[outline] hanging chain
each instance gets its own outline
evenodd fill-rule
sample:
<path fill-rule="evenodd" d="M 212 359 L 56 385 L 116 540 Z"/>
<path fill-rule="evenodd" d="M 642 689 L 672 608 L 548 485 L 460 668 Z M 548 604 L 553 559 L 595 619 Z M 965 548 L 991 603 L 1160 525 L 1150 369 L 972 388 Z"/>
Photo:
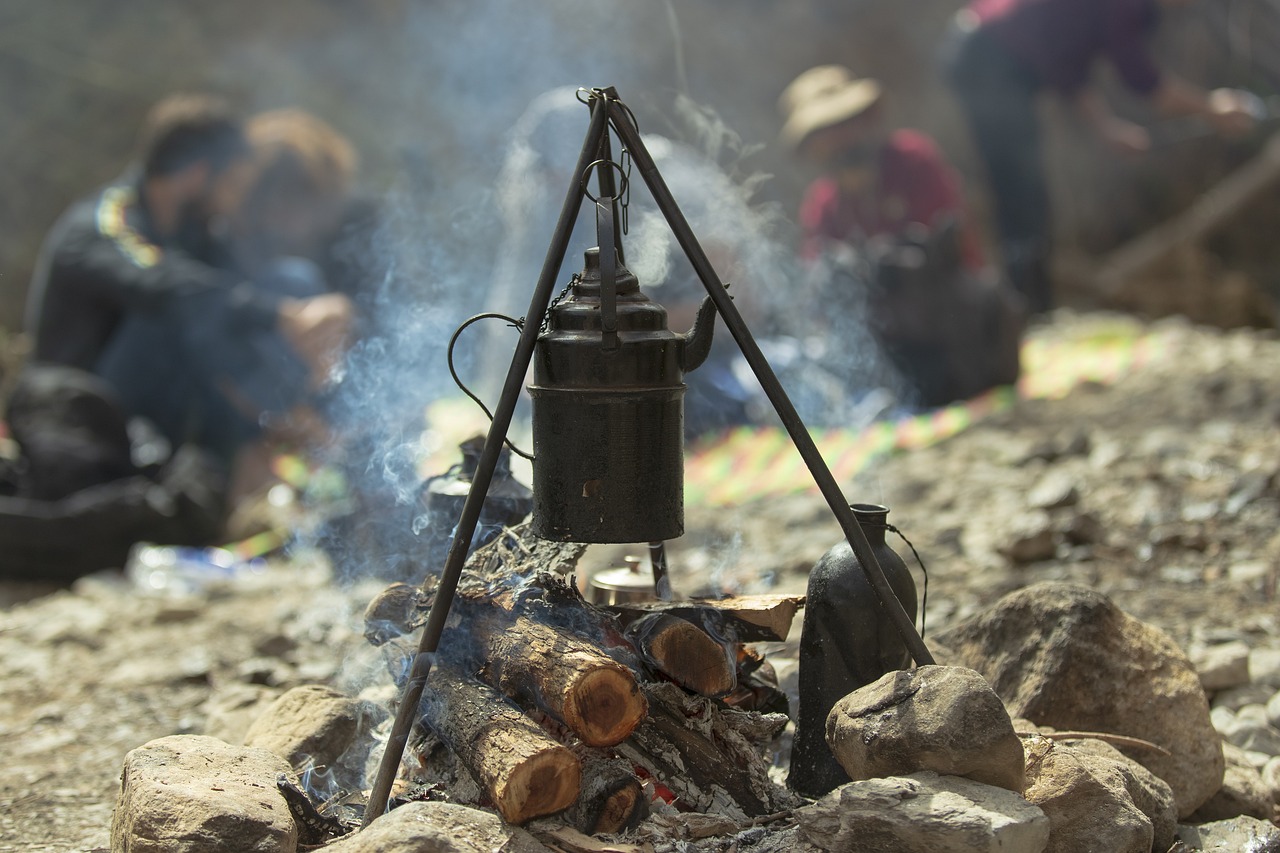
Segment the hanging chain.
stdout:
<path fill-rule="evenodd" d="M 540 333 L 544 333 L 548 330 L 550 318 L 553 311 L 567 296 L 574 286 L 581 281 L 581 273 L 574 273 L 569 281 L 558 295 L 555 296 L 550 302 L 547 309 L 544 313 L 542 323 L 539 329 Z M 521 321 L 523 324 L 523 317 Z"/>
<path fill-rule="evenodd" d="M 622 194 L 619 203 L 621 226 L 621 231 L 624 236 L 629 233 L 629 208 L 631 192 L 631 182 L 632 158 L 629 150 L 623 145 L 620 156 L 621 167 L 624 177 Z"/>

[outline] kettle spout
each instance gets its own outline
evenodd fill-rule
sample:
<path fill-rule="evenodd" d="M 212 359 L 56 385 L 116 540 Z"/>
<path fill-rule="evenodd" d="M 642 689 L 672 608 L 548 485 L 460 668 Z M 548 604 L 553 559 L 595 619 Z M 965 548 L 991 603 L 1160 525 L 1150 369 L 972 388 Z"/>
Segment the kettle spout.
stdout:
<path fill-rule="evenodd" d="M 681 369 L 687 373 L 699 367 L 706 359 L 710 352 L 716 317 L 716 308 L 710 296 L 705 296 L 698 310 L 692 329 L 681 337 Z"/>

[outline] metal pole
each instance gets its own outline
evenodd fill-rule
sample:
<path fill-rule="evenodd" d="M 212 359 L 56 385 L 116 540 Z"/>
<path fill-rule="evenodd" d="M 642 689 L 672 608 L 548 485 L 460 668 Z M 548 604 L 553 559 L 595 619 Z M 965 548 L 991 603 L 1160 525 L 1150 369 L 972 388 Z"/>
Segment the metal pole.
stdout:
<path fill-rule="evenodd" d="M 388 800 L 432 664 L 432 658 L 437 648 L 483 506 L 532 356 L 542 321 L 548 307 L 582 202 L 582 179 L 588 166 L 599 154 L 601 136 L 607 133 L 607 111 L 598 103 L 593 106 L 591 120 L 571 183 L 529 307 L 521 333 L 452 542 L 391 731 L 365 810 L 362 826 L 366 826 L 385 812 Z"/>
<path fill-rule="evenodd" d="M 859 523 L 804 424 L 725 289 L 670 192 L 626 111 L 620 107 L 614 90 L 608 88 L 605 100 L 613 127 L 630 153 L 656 202 L 754 373 L 770 400 L 842 529 L 884 611 L 890 618 L 917 665 L 933 664 L 934 660 L 887 580 Z"/>

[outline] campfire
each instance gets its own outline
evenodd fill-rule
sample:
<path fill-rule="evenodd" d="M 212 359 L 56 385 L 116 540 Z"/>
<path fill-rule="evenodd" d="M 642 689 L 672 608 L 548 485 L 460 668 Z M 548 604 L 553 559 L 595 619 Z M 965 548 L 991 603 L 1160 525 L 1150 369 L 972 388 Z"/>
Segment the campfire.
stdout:
<path fill-rule="evenodd" d="M 766 660 L 749 649 L 748 643 L 784 640 L 801 600 L 780 595 L 719 600 L 591 605 L 577 589 L 572 572 L 586 546 L 538 539 L 524 527 L 510 530 L 472 555 L 453 604 L 458 618 L 442 637 L 442 652 L 424 691 L 420 718 L 408 752 L 414 781 L 393 788 L 393 804 L 438 794 L 438 785 L 459 775 L 437 754 L 443 745 L 480 788 L 481 799 L 514 825 L 568 809 L 574 826 L 585 833 L 625 831 L 647 815 L 652 798 L 741 821 L 764 817 L 795 804 L 797 799 L 770 780 L 768 751 L 787 723 L 786 701 Z M 433 591 L 395 584 L 371 602 L 366 615 L 366 638 L 396 649 L 388 634 L 415 629 L 425 621 Z M 389 655 L 393 668 L 404 674 L 411 652 Z"/>

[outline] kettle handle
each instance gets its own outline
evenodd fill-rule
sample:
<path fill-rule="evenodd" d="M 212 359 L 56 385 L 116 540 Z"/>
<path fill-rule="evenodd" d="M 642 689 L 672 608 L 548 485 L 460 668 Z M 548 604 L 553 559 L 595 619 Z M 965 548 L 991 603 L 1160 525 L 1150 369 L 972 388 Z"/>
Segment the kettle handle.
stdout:
<path fill-rule="evenodd" d="M 616 252 L 616 237 L 612 205 L 598 200 L 596 204 L 597 234 L 599 250 L 601 280 L 600 289 L 600 302 L 602 337 L 602 349 L 607 352 L 616 351 L 619 347 L 619 339 L 617 331 L 616 274 L 617 257 Z"/>

